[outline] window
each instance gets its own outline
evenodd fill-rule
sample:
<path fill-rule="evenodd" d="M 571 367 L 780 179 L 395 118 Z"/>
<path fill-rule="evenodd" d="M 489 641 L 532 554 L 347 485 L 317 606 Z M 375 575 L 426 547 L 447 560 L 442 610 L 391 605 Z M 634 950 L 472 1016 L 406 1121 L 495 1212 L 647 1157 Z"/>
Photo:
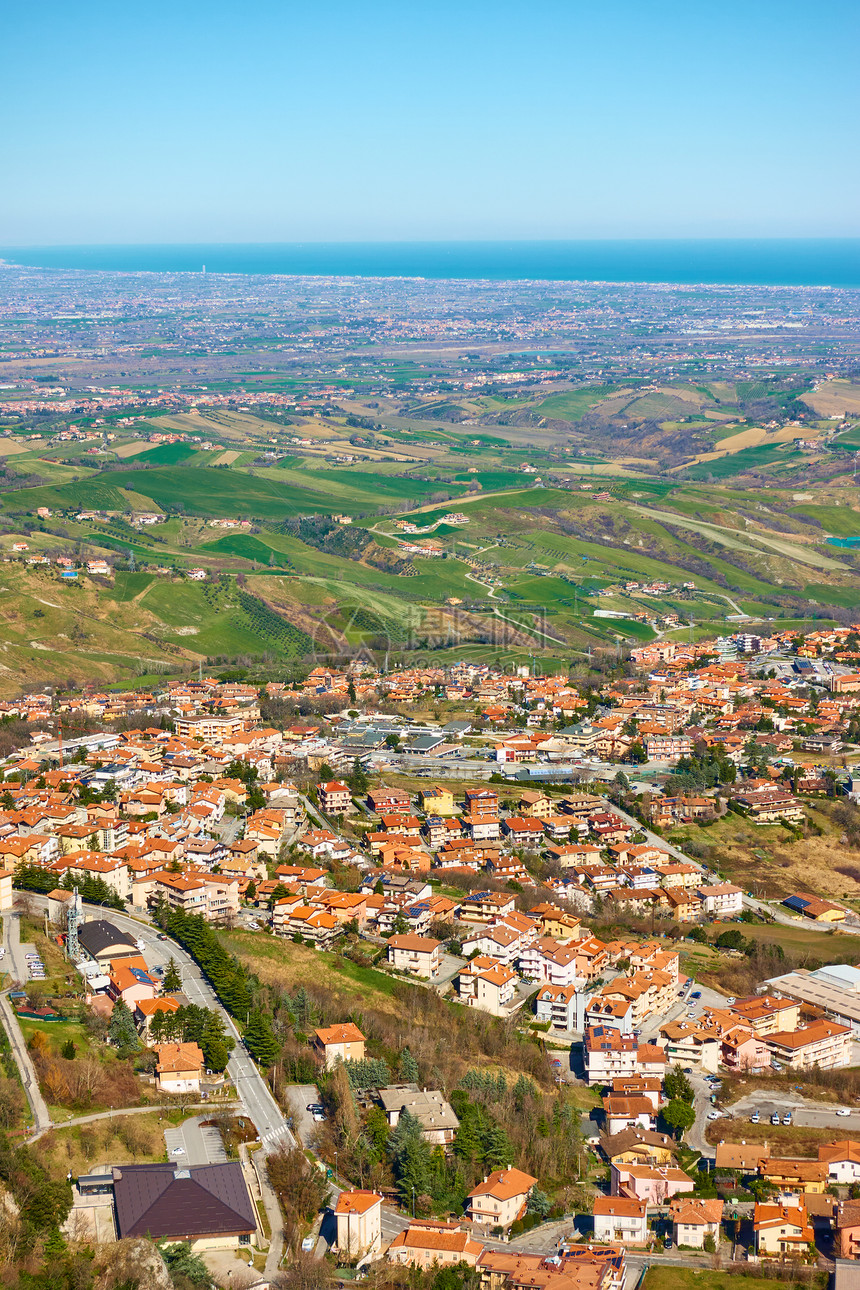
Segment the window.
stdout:
<path fill-rule="evenodd" d="M 239 1245 L 250 1245 L 251 1239 L 250 1234 L 246 1233 L 242 1233 L 239 1237 Z"/>

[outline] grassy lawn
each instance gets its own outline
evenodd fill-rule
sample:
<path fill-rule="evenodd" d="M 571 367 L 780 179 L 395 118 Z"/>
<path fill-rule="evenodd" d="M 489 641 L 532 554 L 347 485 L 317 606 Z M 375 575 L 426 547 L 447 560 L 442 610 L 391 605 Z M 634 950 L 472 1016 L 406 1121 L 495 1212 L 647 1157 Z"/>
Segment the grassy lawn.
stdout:
<path fill-rule="evenodd" d="M 347 1007 L 357 1003 L 371 1004 L 389 1012 L 397 1011 L 393 996 L 396 990 L 404 984 L 398 980 L 372 968 L 363 968 L 334 953 L 318 951 L 282 938 L 259 933 L 234 931 L 222 934 L 221 940 L 261 981 L 275 983 L 290 989 L 309 981 L 315 981 L 342 995 Z"/>
<path fill-rule="evenodd" d="M 795 842 L 780 825 L 756 825 L 730 812 L 708 828 L 692 825 L 673 829 L 670 838 L 683 849 L 691 840 L 698 855 L 731 881 L 760 898 L 780 899 L 795 891 L 807 891 L 832 899 L 860 899 L 860 884 L 852 875 L 839 829 L 829 819 L 829 804 L 816 798 L 805 803 L 808 820 L 823 831 L 821 836 L 811 835 Z"/>
<path fill-rule="evenodd" d="M 74 1176 L 89 1172 L 99 1165 L 124 1162 L 147 1163 L 161 1162 L 167 1159 L 163 1134 L 168 1124 L 180 1124 L 187 1116 L 182 1112 L 175 1112 L 160 1119 L 158 1111 L 145 1114 L 121 1116 L 53 1130 L 34 1143 L 30 1149 L 54 1178 L 64 1178 L 70 1170 Z M 68 1112 L 60 1110 L 61 1119 Z"/>
<path fill-rule="evenodd" d="M 755 1290 L 767 1284 L 773 1284 L 773 1278 L 750 1275 L 739 1275 L 712 1269 L 695 1269 L 672 1265 L 655 1263 L 650 1266 L 644 1279 L 643 1290 Z M 826 1274 L 821 1274 L 821 1287 L 826 1283 Z"/>
<path fill-rule="evenodd" d="M 86 1029 L 77 1021 L 40 1022 L 21 1017 L 19 1023 L 25 1040 L 28 1044 L 33 1034 L 41 1033 L 46 1036 L 54 1052 L 59 1053 L 62 1045 L 70 1039 L 74 1042 L 77 1050 L 76 1056 L 82 1057 L 93 1051 Z"/>

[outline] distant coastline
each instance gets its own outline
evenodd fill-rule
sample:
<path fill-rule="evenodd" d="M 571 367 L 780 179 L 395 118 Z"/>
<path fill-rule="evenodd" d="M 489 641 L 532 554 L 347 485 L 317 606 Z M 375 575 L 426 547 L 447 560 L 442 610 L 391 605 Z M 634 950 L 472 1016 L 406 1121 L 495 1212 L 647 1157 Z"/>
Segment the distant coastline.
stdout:
<path fill-rule="evenodd" d="M 840 239 L 746 239 L 454 242 L 212 244 L 68 246 L 0 248 L 0 256 L 6 265 L 105 272 L 202 273 L 238 275 L 354 277 L 482 281 L 546 281 L 662 284 L 684 286 L 860 287 L 860 238 Z"/>

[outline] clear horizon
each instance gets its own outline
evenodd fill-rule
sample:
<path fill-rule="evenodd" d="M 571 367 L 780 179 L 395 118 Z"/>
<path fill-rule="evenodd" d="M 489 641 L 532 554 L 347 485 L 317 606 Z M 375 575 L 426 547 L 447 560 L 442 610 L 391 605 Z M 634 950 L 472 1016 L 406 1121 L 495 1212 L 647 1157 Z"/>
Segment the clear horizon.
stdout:
<path fill-rule="evenodd" d="M 381 0 L 359 9 L 340 0 L 319 12 L 278 0 L 259 0 L 251 12 L 230 0 L 124 9 L 96 0 L 82 11 L 48 0 L 44 6 L 10 12 L 4 32 L 7 54 L 0 99 L 6 126 L 0 148 L 4 179 L 0 246 L 333 242 L 544 241 L 592 239 L 841 238 L 860 234 L 860 188 L 853 65 L 860 35 L 860 9 L 848 0 L 761 0 L 754 6 L 735 0 L 702 9 L 676 0 L 619 0 L 612 9 L 554 0 L 533 11 L 507 0 L 416 9 Z"/>

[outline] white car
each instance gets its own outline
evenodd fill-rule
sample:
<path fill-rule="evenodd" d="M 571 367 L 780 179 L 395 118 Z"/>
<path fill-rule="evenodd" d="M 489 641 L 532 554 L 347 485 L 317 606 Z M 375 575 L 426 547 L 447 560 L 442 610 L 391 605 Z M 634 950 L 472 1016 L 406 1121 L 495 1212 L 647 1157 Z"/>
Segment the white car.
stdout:
<path fill-rule="evenodd" d="M 835 1113 L 838 1117 L 848 1117 L 851 1113 L 850 1109 L 846 1108 L 838 1108 Z"/>
<path fill-rule="evenodd" d="M 185 1155 L 184 1147 L 178 1146 L 172 1149 L 172 1153 L 174 1156 Z"/>
<path fill-rule="evenodd" d="M 717 1120 L 722 1117 L 722 1112 L 715 1110 L 708 1113 L 706 1117 L 708 1121 L 713 1121 Z"/>

